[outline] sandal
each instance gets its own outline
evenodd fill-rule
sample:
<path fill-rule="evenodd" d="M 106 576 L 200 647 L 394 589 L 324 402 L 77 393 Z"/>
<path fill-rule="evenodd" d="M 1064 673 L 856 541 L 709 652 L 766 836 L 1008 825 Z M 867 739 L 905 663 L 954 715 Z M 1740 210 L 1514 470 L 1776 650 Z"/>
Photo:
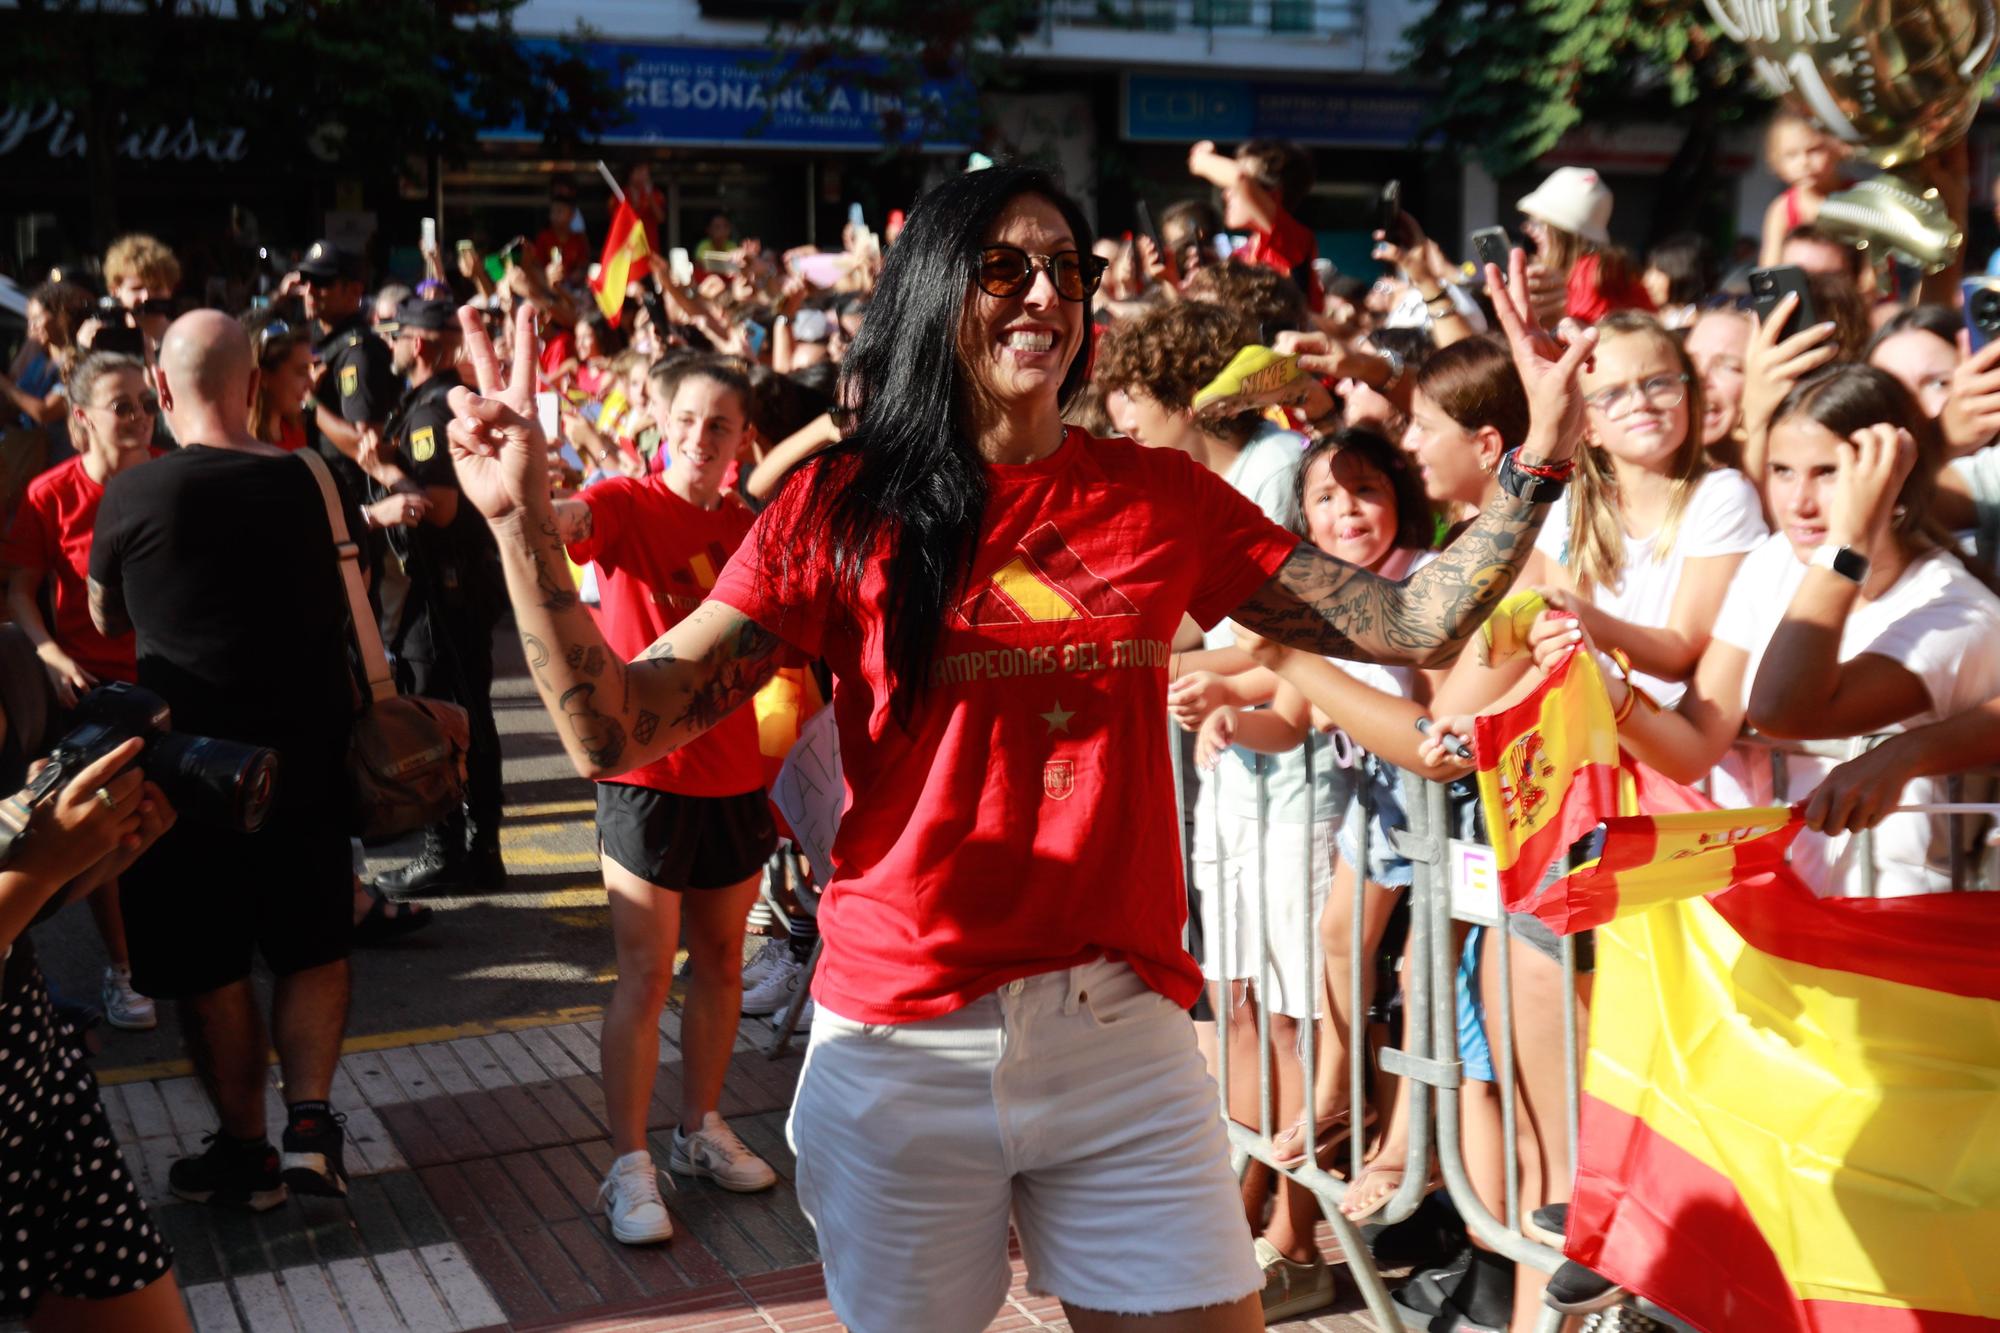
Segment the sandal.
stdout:
<path fill-rule="evenodd" d="M 1316 1150 L 1322 1156 L 1349 1136 L 1351 1115 L 1348 1108 L 1320 1115 L 1314 1122 L 1313 1137 Z M 1306 1122 L 1303 1115 L 1300 1120 L 1273 1138 L 1273 1158 L 1280 1167 L 1291 1167 L 1305 1161 Z M 1377 1116 L 1371 1107 L 1364 1120 L 1364 1128 L 1372 1127 Z"/>
<path fill-rule="evenodd" d="M 435 917 L 430 907 L 387 898 L 377 886 L 370 882 L 363 885 L 371 900 L 368 911 L 354 924 L 352 942 L 355 947 L 368 947 L 383 944 L 428 926 Z"/>
<path fill-rule="evenodd" d="M 1391 1201 L 1404 1182 L 1406 1169 L 1402 1163 L 1369 1163 L 1343 1193 L 1338 1207 L 1343 1215 L 1357 1225 L 1372 1219 Z"/>

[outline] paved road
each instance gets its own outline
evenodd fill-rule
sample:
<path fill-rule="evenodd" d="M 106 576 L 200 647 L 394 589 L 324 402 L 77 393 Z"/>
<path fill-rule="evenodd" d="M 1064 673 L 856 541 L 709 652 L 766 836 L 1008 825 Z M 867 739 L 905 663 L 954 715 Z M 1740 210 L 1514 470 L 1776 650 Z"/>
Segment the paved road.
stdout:
<path fill-rule="evenodd" d="M 607 1000 L 613 959 L 604 896 L 595 865 L 591 784 L 573 775 L 525 672 L 513 632 L 504 628 L 497 637 L 496 714 L 505 752 L 506 816 L 502 846 L 510 874 L 507 892 L 474 898 L 427 898 L 440 917 L 430 928 L 391 946 L 357 952 L 350 1036 L 382 1041 L 458 1024 L 482 1025 L 571 1010 L 580 1018 Z M 74 906 L 36 934 L 44 969 L 59 992 L 95 1002 L 104 955 L 87 911 Z M 163 1009 L 160 1028 L 144 1035 L 105 1031 L 99 1069 L 117 1072 L 174 1061 L 181 1056 L 181 1037 L 171 1012 Z M 398 864 L 413 852 L 417 839 L 370 852 L 371 873 Z M 189 911 L 204 911 L 201 884 L 187 886 Z"/>

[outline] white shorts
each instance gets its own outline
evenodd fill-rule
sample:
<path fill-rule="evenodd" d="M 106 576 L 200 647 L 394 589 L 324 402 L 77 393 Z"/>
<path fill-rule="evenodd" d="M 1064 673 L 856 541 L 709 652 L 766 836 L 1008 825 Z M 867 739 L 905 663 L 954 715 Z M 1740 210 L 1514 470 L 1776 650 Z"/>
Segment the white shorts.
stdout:
<path fill-rule="evenodd" d="M 1009 1215 L 1019 1234 L 1031 1288 L 1078 1307 L 1124 1314 L 1151 1314 L 1228 1304 L 1263 1286 L 1228 1156 L 1216 1087 L 1205 1071 L 1187 1013 L 1150 989 L 1124 964 L 1100 962 L 1013 982 L 951 1015 L 897 1025 L 863 1025 L 819 1007 L 788 1127 L 800 1203 L 817 1230 L 832 1309 L 856 1333 L 978 1333 L 1002 1307 L 1010 1284 Z"/>
<path fill-rule="evenodd" d="M 1191 870 L 1202 910 L 1203 975 L 1212 982 L 1259 981 L 1262 966 L 1269 966 L 1263 1001 L 1274 1012 L 1301 1019 L 1317 1018 L 1323 968 L 1317 926 L 1330 886 L 1339 824 L 1331 819 L 1302 823 L 1272 823 L 1264 840 L 1260 880 L 1258 821 L 1255 816 L 1235 813 L 1205 798 L 1197 810 Z M 1227 953 L 1221 915 L 1231 914 Z M 1260 882 L 1262 886 L 1262 931 L 1258 931 Z M 1309 876 L 1307 843 L 1311 848 Z"/>

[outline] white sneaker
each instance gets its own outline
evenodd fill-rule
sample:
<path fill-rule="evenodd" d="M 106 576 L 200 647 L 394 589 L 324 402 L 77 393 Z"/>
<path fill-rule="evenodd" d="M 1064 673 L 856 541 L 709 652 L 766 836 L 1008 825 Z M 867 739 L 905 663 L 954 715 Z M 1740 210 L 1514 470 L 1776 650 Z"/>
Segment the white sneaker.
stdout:
<path fill-rule="evenodd" d="M 114 1028 L 127 1031 L 148 1031 L 158 1026 L 155 1002 L 132 989 L 130 968 L 106 966 L 101 987 L 101 1001 L 107 1023 Z"/>
<path fill-rule="evenodd" d="M 773 962 L 753 986 L 746 982 L 740 1010 L 746 1015 L 763 1016 L 782 1011 L 805 984 L 804 967 L 786 949 L 784 957 Z"/>
<path fill-rule="evenodd" d="M 808 999 L 801 1008 L 794 1030 L 796 1034 L 808 1031 L 813 1023 L 816 1005 L 813 1000 Z M 781 1008 L 770 1016 L 770 1023 L 774 1030 L 782 1028 L 785 1010 Z"/>
<path fill-rule="evenodd" d="M 767 1189 L 776 1183 L 777 1175 L 766 1162 L 748 1149 L 718 1113 L 711 1111 L 704 1116 L 702 1128 L 692 1135 L 684 1135 L 678 1127 L 674 1130 L 670 1169 L 680 1174 L 711 1179 L 727 1190 L 746 1193 Z"/>
<path fill-rule="evenodd" d="M 743 964 L 741 976 L 743 989 L 747 993 L 766 977 L 772 969 L 783 961 L 791 961 L 790 946 L 784 941 L 773 937 L 766 938 L 752 957 Z"/>
<path fill-rule="evenodd" d="M 665 1241 L 673 1235 L 673 1228 L 659 1190 L 659 1175 L 648 1153 L 642 1150 L 623 1155 L 614 1161 L 599 1191 L 599 1202 L 604 1205 L 614 1238 L 625 1244 L 641 1244 Z"/>

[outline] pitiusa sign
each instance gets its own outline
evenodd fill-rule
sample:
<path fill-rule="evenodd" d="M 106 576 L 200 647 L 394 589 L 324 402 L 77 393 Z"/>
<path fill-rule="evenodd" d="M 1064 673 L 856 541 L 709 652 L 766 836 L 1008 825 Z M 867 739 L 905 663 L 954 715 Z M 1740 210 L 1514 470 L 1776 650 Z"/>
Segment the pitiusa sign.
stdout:
<path fill-rule="evenodd" d="M 873 149 L 888 143 L 922 144 L 927 150 L 965 151 L 965 132 L 976 123 L 976 94 L 965 79 L 926 79 L 904 95 L 889 95 L 861 85 L 888 68 L 879 58 L 865 58 L 840 70 L 821 69 L 809 79 L 786 79 L 784 61 L 767 48 L 714 48 L 595 42 L 574 43 L 567 48 L 543 39 L 523 39 L 524 48 L 553 53 L 566 48 L 599 68 L 624 94 L 626 118 L 603 135 L 604 142 L 618 144 Z M 520 124 L 481 135 L 488 139 L 532 138 Z"/>

